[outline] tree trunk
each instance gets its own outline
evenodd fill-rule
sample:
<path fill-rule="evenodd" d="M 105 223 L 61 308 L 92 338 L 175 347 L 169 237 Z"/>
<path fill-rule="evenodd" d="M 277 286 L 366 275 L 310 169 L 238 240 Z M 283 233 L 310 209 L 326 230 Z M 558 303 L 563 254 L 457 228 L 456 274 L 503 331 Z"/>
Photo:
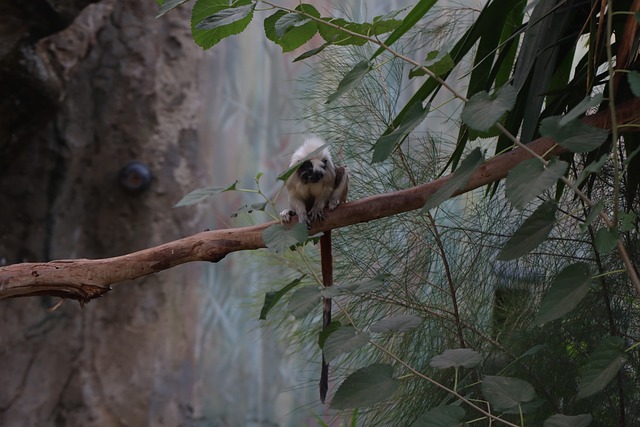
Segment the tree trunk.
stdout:
<path fill-rule="evenodd" d="M 180 196 L 208 180 L 198 175 L 208 154 L 201 152 L 196 129 L 198 64 L 202 53 L 190 38 L 188 10 L 176 10 L 156 20 L 157 4 L 152 0 L 82 2 L 69 0 L 53 11 L 48 3 L 30 2 L 4 7 L 22 18 L 37 10 L 46 18 L 58 17 L 57 24 L 38 33 L 36 23 L 21 36 L 14 36 L 11 52 L 1 51 L 3 64 L 12 62 L 29 65 L 13 73 L 13 105 L 2 100 L 3 134 L 11 136 L 1 148 L 0 191 L 0 262 L 6 263 L 83 257 L 94 258 L 119 255 L 187 235 L 201 229 L 201 217 L 192 217 L 194 211 L 171 209 Z M 198 330 L 198 285 L 203 265 L 190 264 L 142 279 L 83 307 L 69 300 L 51 312 L 46 311 L 59 301 L 48 297 L 4 300 L 0 312 L 0 426 L 94 426 L 191 425 L 199 415 L 194 337 Z M 147 189 L 143 166 L 121 184 L 120 170 L 133 159 L 145 164 L 153 175 Z M 11 89 L 11 79 L 3 75 L 3 91 Z M 18 94 L 17 83 L 25 83 Z"/>

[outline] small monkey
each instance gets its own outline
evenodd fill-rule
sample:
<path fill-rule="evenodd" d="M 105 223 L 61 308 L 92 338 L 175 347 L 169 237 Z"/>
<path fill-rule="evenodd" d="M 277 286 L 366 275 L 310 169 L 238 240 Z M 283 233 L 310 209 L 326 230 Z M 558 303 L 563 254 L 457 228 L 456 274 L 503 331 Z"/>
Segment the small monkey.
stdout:
<path fill-rule="evenodd" d="M 327 148 L 319 149 L 326 143 L 319 137 L 309 137 L 304 141 L 303 145 L 294 152 L 290 163 L 290 167 L 302 162 L 297 170 L 291 175 L 286 184 L 289 194 L 290 208 L 281 212 L 281 219 L 283 223 L 291 222 L 293 216 L 297 215 L 299 222 L 310 226 L 311 222 L 324 220 L 324 208 L 335 209 L 338 205 L 346 201 L 348 190 L 348 176 L 347 169 L 342 166 L 336 167 Z M 326 230 L 320 239 L 321 263 L 323 286 L 328 287 L 333 285 L 333 273 L 331 239 L 331 230 Z M 322 368 L 320 382 L 320 400 L 324 404 L 328 388 L 328 364 L 322 355 Z M 331 322 L 331 299 L 323 298 L 323 330 L 327 328 Z"/>
<path fill-rule="evenodd" d="M 302 162 L 297 170 L 289 178 L 286 185 L 289 194 L 290 208 L 281 212 L 282 223 L 290 223 L 292 215 L 297 215 L 299 223 L 304 223 L 309 226 L 311 222 L 324 219 L 324 208 L 327 207 L 331 210 L 335 209 L 338 205 L 346 201 L 348 189 L 348 176 L 346 168 L 341 166 L 336 167 L 332 160 L 329 150 L 325 147 L 309 159 L 305 158 L 326 144 L 320 137 L 308 137 L 301 146 L 294 153 L 290 163 L 290 167 Z"/>

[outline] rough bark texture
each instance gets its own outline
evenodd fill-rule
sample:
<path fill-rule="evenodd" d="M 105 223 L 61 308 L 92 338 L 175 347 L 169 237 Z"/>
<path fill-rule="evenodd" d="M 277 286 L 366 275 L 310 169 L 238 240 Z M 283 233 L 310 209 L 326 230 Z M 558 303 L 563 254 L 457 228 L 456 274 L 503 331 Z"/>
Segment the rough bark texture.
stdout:
<path fill-rule="evenodd" d="M 156 21 L 157 4 L 153 0 L 135 1 L 57 1 L 55 7 L 44 1 L 6 3 L 1 10 L 14 18 L 3 21 L 2 60 L 2 132 L 0 182 L 0 261 L 4 263 L 85 257 L 108 257 L 159 244 L 161 240 L 179 238 L 200 228 L 193 211 L 171 209 L 178 197 L 201 183 L 194 171 L 202 170 L 196 127 L 197 95 L 197 65 L 201 54 L 190 38 L 187 14 L 177 10 Z M 106 297 L 84 308 L 70 300 L 51 313 L 46 311 L 58 301 L 51 297 L 5 300 L 0 313 L 0 426 L 94 426 L 191 425 L 199 415 L 193 343 L 198 321 L 197 306 L 200 265 L 192 264 L 134 282 L 117 298 Z M 118 171 L 134 158 L 146 164 L 154 175 L 149 189 L 136 195 L 126 191 L 118 182 Z"/>

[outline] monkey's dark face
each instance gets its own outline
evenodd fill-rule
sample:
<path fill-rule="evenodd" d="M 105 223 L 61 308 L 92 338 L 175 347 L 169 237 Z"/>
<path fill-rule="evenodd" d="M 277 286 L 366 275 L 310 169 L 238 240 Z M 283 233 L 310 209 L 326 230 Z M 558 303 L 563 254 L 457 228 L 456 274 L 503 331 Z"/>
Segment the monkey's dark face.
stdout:
<path fill-rule="evenodd" d="M 328 163 L 328 159 L 324 158 L 316 158 L 305 161 L 301 164 L 297 171 L 298 174 L 302 182 L 306 184 L 311 183 L 316 183 L 322 180 L 325 175 L 325 171 Z"/>

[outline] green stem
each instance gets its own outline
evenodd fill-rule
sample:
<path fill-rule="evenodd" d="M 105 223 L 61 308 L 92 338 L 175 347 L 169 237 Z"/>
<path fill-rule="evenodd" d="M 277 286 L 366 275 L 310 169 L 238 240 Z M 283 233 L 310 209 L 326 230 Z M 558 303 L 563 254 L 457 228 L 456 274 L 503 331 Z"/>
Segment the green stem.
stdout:
<path fill-rule="evenodd" d="M 524 418 L 522 408 L 520 402 L 518 402 L 518 407 L 520 418 L 520 423 L 522 427 L 524 427 Z"/>

